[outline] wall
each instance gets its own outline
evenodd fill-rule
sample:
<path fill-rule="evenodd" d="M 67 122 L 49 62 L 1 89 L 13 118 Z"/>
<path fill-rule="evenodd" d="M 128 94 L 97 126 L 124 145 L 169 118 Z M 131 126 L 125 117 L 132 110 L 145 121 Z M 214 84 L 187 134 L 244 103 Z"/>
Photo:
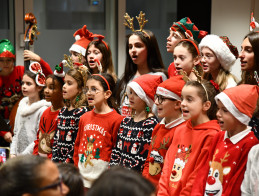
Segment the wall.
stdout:
<path fill-rule="evenodd" d="M 257 23 L 259 19 L 259 0 L 212 0 L 211 26 L 211 33 L 218 35 L 224 35 L 228 36 L 233 45 L 237 47 L 240 53 L 242 41 L 244 37 L 249 31 L 250 16 L 251 10 L 254 10 L 254 15 Z M 240 79 L 241 74 L 240 63 L 239 59 L 238 59 L 232 69 L 232 73 Z"/>

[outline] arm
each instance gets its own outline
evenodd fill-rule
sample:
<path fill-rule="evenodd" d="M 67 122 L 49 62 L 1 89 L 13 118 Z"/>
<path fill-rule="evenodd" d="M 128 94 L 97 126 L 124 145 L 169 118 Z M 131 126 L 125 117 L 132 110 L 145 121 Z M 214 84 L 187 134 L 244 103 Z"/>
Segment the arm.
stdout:
<path fill-rule="evenodd" d="M 79 159 L 78 154 L 80 153 L 78 153 L 80 142 L 80 138 L 82 137 L 81 134 L 81 130 L 83 130 L 82 119 L 80 119 L 79 122 L 79 126 L 77 136 L 75 141 L 74 150 L 74 154 L 73 156 L 74 164 L 77 168 L 78 166 Z"/>

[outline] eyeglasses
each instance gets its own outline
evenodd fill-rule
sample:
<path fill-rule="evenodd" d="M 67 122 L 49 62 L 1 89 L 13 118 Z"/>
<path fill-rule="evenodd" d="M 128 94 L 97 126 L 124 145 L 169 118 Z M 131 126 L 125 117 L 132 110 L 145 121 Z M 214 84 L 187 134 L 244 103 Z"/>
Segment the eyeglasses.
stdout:
<path fill-rule="evenodd" d="M 60 192 L 62 192 L 62 183 L 63 183 L 62 179 L 62 175 L 60 173 L 58 182 L 52 184 L 42 187 L 38 188 L 33 190 L 32 193 L 35 193 L 43 191 L 49 189 L 53 189 L 59 187 L 60 187 Z"/>
<path fill-rule="evenodd" d="M 168 99 L 169 100 L 176 101 L 176 99 L 164 97 L 161 95 L 159 95 L 155 94 L 154 96 L 154 100 L 158 99 L 158 103 L 161 104 L 165 101 L 164 100 Z"/>
<path fill-rule="evenodd" d="M 102 91 L 96 88 L 92 88 L 90 89 L 86 88 L 82 91 L 86 94 L 88 93 L 93 94 L 97 94 Z"/>

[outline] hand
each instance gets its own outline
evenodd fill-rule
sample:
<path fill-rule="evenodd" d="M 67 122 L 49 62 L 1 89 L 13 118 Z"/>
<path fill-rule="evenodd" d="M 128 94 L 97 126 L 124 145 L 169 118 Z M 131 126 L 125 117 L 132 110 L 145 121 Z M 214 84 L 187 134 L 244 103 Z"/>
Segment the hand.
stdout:
<path fill-rule="evenodd" d="M 5 141 L 6 141 L 10 143 L 12 142 L 12 136 L 11 132 L 7 132 L 4 136 Z"/>
<path fill-rule="evenodd" d="M 27 61 L 28 60 L 40 62 L 41 58 L 40 56 L 33 52 L 29 50 L 24 50 L 24 60 Z"/>
<path fill-rule="evenodd" d="M 10 157 L 11 158 L 15 158 L 17 156 L 15 154 L 11 154 Z"/>

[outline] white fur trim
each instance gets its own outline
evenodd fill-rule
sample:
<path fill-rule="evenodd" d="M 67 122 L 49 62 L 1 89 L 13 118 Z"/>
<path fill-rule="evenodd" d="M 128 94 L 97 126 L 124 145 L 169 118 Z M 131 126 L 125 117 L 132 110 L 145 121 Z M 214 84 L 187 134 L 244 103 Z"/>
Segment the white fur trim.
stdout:
<path fill-rule="evenodd" d="M 174 162 L 175 163 L 181 166 L 183 167 L 181 168 L 184 168 L 186 163 L 182 160 L 180 158 L 176 158 Z"/>
<path fill-rule="evenodd" d="M 132 88 L 139 97 L 153 110 L 154 101 L 146 95 L 145 91 L 142 88 L 138 83 L 133 81 L 134 82 L 130 82 L 128 85 L 128 87 Z"/>
<path fill-rule="evenodd" d="M 199 47 L 200 51 L 203 47 L 207 47 L 211 49 L 214 53 L 218 59 L 222 67 L 226 70 L 230 70 L 231 66 L 235 63 L 236 59 L 234 55 L 232 53 L 229 48 L 223 41 L 219 36 L 210 34 L 204 37 L 201 41 L 199 45 Z"/>
<path fill-rule="evenodd" d="M 58 73 L 55 69 L 54 74 L 55 75 L 59 77 L 65 77 L 65 72 L 63 71 L 62 73 Z"/>
<path fill-rule="evenodd" d="M 81 39 L 80 35 L 76 35 L 75 38 L 75 40 L 77 40 Z"/>
<path fill-rule="evenodd" d="M 250 122 L 250 117 L 245 114 L 240 112 L 233 103 L 231 99 L 223 92 L 222 92 L 216 96 L 215 99 L 218 104 L 218 100 L 220 100 L 222 103 L 232 115 L 242 123 L 246 125 Z"/>
<path fill-rule="evenodd" d="M 75 44 L 73 44 L 69 50 L 70 52 L 73 51 L 74 51 L 83 55 L 84 56 L 85 56 L 86 50 L 85 48 L 79 45 Z"/>
<path fill-rule="evenodd" d="M 157 94 L 160 95 L 161 95 L 168 98 L 176 99 L 177 100 L 181 100 L 181 98 L 176 94 L 172 92 L 167 89 L 162 87 L 158 87 L 156 91 Z"/>

